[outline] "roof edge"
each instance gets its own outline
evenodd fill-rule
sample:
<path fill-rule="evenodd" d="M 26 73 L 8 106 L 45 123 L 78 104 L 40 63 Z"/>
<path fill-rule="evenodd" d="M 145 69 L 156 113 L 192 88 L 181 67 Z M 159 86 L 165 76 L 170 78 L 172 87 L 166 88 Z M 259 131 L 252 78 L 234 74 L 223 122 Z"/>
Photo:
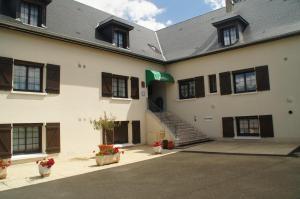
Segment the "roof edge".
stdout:
<path fill-rule="evenodd" d="M 300 30 L 299 30 L 280 35 L 267 38 L 255 41 L 248 43 L 242 44 L 237 46 L 233 46 L 222 49 L 216 50 L 201 54 L 197 55 L 188 56 L 177 59 L 169 60 L 164 63 L 166 64 L 170 64 L 174 63 L 188 60 L 201 57 L 207 56 L 224 52 L 232 50 L 234 50 L 251 46 L 264 43 L 268 43 L 267 42 L 279 40 L 287 38 L 294 36 L 300 35 Z"/>

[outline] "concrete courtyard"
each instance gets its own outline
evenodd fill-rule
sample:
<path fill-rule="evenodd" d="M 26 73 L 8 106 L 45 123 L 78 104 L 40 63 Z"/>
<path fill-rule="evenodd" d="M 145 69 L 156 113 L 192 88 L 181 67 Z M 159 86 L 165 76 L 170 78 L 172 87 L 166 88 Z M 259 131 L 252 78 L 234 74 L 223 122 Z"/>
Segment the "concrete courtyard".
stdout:
<path fill-rule="evenodd" d="M 227 199 L 296 199 L 300 199 L 300 158 L 292 157 L 256 156 L 208 154 L 179 152 L 175 154 L 122 166 L 57 180 L 36 185 L 0 192 L 0 198 L 11 199 L 16 199 L 20 198 L 25 199 L 39 198 L 48 199 L 57 198 L 83 199 L 96 198 L 108 199 L 120 198 L 124 199 L 159 198 L 170 198 L 175 199 L 179 198 L 212 199 L 218 198 Z"/>

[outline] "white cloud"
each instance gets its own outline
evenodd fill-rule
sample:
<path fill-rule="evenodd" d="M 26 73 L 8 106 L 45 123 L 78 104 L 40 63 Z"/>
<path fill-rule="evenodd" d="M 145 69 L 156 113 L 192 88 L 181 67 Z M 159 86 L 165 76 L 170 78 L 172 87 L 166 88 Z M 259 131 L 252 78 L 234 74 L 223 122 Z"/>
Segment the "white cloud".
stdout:
<path fill-rule="evenodd" d="M 128 20 L 132 21 L 140 25 L 144 26 L 153 30 L 157 30 L 165 27 L 172 24 L 172 21 L 168 20 L 167 22 L 161 22 L 157 21 L 157 16 L 163 12 L 164 12 L 164 9 L 158 7 L 152 2 L 148 0 L 76 0 L 80 2 L 96 8 L 117 16 L 122 18 Z"/>
<path fill-rule="evenodd" d="M 205 0 L 205 3 L 209 4 L 213 9 L 218 9 L 225 6 L 225 0 Z"/>

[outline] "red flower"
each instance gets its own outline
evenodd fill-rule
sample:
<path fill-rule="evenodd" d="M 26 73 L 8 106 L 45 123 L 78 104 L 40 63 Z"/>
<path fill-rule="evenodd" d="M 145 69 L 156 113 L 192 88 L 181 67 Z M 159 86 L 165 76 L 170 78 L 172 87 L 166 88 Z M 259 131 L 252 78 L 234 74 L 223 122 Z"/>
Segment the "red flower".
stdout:
<path fill-rule="evenodd" d="M 154 147 L 158 147 L 161 146 L 161 142 L 157 141 L 155 142 L 154 143 L 152 146 Z"/>

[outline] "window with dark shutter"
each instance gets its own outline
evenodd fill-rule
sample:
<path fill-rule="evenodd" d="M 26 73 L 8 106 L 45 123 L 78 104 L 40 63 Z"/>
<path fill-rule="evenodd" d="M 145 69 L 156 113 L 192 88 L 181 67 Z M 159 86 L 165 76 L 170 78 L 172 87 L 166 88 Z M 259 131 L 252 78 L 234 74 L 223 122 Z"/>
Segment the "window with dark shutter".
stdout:
<path fill-rule="evenodd" d="M 220 85 L 221 95 L 228 95 L 232 94 L 231 77 L 231 73 L 229 72 L 223 72 L 225 73 L 220 73 L 219 75 L 220 81 Z"/>
<path fill-rule="evenodd" d="M 11 151 L 12 151 L 11 144 L 11 128 L 12 130 L 11 124 L 0 124 L 0 159 L 2 159 L 11 158 L 12 154 Z"/>
<path fill-rule="evenodd" d="M 224 117 L 226 118 L 222 118 L 223 133 L 223 137 L 227 138 L 231 138 L 234 137 L 234 118 L 232 117 Z"/>
<path fill-rule="evenodd" d="M 134 99 L 139 99 L 139 78 L 133 77 L 131 77 L 131 98 Z"/>
<path fill-rule="evenodd" d="M 0 90 L 10 91 L 12 88 L 12 73 L 13 63 L 13 59 L 9 58 L 0 57 Z"/>
<path fill-rule="evenodd" d="M 273 119 L 272 115 L 262 115 L 264 116 L 259 116 L 260 127 L 260 131 L 261 137 L 274 137 L 273 120 Z"/>
<path fill-rule="evenodd" d="M 207 76 L 209 77 L 209 85 L 210 93 L 216 93 L 217 91 L 217 78 L 215 74 Z"/>
<path fill-rule="evenodd" d="M 48 154 L 59 153 L 60 151 L 60 123 L 47 123 L 46 126 L 46 153 Z"/>
<path fill-rule="evenodd" d="M 110 73 L 104 73 L 103 71 L 102 76 L 102 96 L 105 97 L 112 97 L 112 74 Z"/>
<path fill-rule="evenodd" d="M 196 86 L 195 78 L 191 78 L 191 79 L 178 80 L 179 90 L 179 95 L 180 99 L 186 99 L 195 98 L 196 96 L 196 90 L 195 86 Z"/>
<path fill-rule="evenodd" d="M 265 91 L 270 90 L 269 73 L 268 66 L 259 66 L 261 67 L 256 67 L 256 73 L 257 89 L 259 91 Z"/>
<path fill-rule="evenodd" d="M 119 126 L 114 129 L 114 144 L 123 144 L 128 143 L 128 123 L 130 122 L 126 121 L 122 121 Z"/>
<path fill-rule="evenodd" d="M 198 77 L 196 77 L 195 80 L 195 96 L 196 98 L 200 98 L 205 97 L 205 90 L 204 81 L 204 77 L 202 76 Z"/>
<path fill-rule="evenodd" d="M 46 77 L 47 75 L 46 86 L 46 91 L 47 93 L 58 94 L 60 93 L 60 66 L 58 65 L 47 64 L 47 72 Z"/>
<path fill-rule="evenodd" d="M 132 142 L 133 144 L 137 144 L 141 143 L 140 127 L 140 121 L 132 121 Z"/>

